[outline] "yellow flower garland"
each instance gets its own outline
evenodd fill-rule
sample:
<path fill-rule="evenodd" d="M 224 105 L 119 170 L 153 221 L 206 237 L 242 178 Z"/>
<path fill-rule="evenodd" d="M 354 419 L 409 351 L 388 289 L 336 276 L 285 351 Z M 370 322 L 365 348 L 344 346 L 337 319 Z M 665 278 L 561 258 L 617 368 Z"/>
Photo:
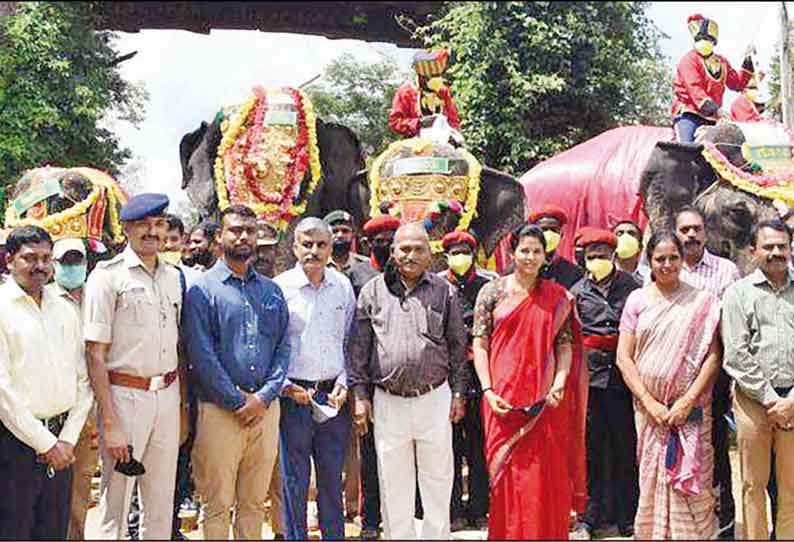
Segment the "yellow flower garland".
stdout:
<path fill-rule="evenodd" d="M 254 94 L 250 99 L 243 104 L 233 122 L 229 123 L 227 128 L 223 132 L 223 136 L 217 151 L 214 170 L 219 209 L 223 210 L 231 205 L 227 188 L 223 155 L 235 142 L 251 109 L 255 106 L 257 100 Z M 309 161 L 311 177 L 304 200 L 298 204 L 292 204 L 287 212 L 294 216 L 301 216 L 305 211 L 309 196 L 315 191 L 322 177 L 322 173 L 319 150 L 317 140 L 316 124 L 317 120 L 312 103 L 302 90 L 296 90 L 302 99 L 304 118 L 307 130 Z M 273 203 L 259 203 L 252 205 L 252 210 L 258 215 L 278 211 L 281 206 Z M 289 225 L 283 217 L 279 222 L 279 227 L 282 231 Z"/>
<path fill-rule="evenodd" d="M 391 156 L 397 152 L 401 146 L 409 146 L 415 154 L 432 144 L 432 141 L 419 138 L 412 138 L 394 142 L 374 160 L 369 171 L 370 201 L 370 215 L 374 217 L 382 214 L 380 210 L 380 188 L 381 184 L 380 169 L 386 158 Z M 466 161 L 468 165 L 468 183 L 467 197 L 463 205 L 463 210 L 455 230 L 462 231 L 467 230 L 476 212 L 478 197 L 480 189 L 480 177 L 482 167 L 474 156 L 463 148 L 455 149 Z M 435 240 L 430 243 L 433 252 L 443 252 L 441 240 Z"/>
<path fill-rule="evenodd" d="M 39 226 L 49 231 L 56 225 L 64 225 L 85 214 L 96 201 L 100 194 L 102 188 L 106 188 L 110 218 L 110 226 L 114 242 L 120 243 L 125 240 L 122 227 L 118 218 L 118 212 L 117 205 L 126 202 L 126 198 L 120 190 L 117 184 L 106 174 L 96 169 L 78 167 L 70 170 L 85 176 L 95 186 L 85 199 L 62 211 L 48 216 L 41 220 L 29 218 L 21 219 L 12 206 L 7 207 L 5 215 L 5 228 L 11 228 L 28 225 L 34 225 Z"/>
<path fill-rule="evenodd" d="M 781 200 L 790 206 L 794 205 L 794 182 L 790 183 L 780 183 L 774 186 L 765 187 L 742 178 L 735 174 L 728 165 L 724 163 L 716 157 L 704 147 L 702 154 L 718 175 L 722 179 L 733 184 L 736 188 L 754 195 L 771 200 L 777 199 Z"/>

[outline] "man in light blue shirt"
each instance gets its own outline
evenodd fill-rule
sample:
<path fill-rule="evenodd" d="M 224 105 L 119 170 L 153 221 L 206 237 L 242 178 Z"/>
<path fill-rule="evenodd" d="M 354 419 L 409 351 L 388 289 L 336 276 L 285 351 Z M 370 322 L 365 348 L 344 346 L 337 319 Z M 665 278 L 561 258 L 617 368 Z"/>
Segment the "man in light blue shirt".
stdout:
<path fill-rule="evenodd" d="M 332 235 L 329 225 L 317 218 L 305 218 L 296 226 L 293 250 L 299 264 L 274 279 L 284 293 L 289 311 L 288 331 L 291 353 L 281 398 L 280 443 L 281 472 L 284 490 L 287 539 L 308 540 L 306 517 L 311 458 L 316 466 L 318 492 L 319 521 L 324 541 L 344 539 L 344 520 L 342 502 L 342 471 L 351 436 L 351 417 L 347 404 L 347 362 L 345 343 L 355 310 L 355 298 L 349 281 L 344 275 L 326 266 L 332 250 Z"/>

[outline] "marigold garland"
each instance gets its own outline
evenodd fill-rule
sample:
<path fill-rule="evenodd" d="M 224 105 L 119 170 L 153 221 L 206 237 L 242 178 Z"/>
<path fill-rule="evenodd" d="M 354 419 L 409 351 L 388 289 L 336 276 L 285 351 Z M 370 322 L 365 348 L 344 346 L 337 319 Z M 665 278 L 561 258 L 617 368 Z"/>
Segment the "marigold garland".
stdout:
<path fill-rule="evenodd" d="M 127 198 L 118 185 L 110 176 L 98 170 L 82 167 L 71 168 L 71 170 L 85 177 L 94 185 L 92 190 L 85 199 L 60 212 L 48 216 L 41 220 L 29 218 L 20 218 L 11 204 L 6 210 L 5 217 L 5 228 L 11 228 L 28 225 L 34 225 L 39 226 L 49 231 L 56 225 L 64 225 L 81 216 L 86 214 L 101 194 L 102 188 L 106 188 L 110 218 L 110 226 L 114 243 L 122 243 L 125 239 L 119 219 L 117 206 L 125 203 Z"/>
<path fill-rule="evenodd" d="M 412 138 L 394 142 L 374 160 L 369 171 L 370 199 L 370 213 L 373 217 L 381 215 L 380 205 L 381 167 L 386 158 L 392 156 L 403 146 L 409 146 L 415 155 L 434 143 L 432 141 L 420 138 Z M 467 195 L 460 218 L 455 230 L 460 231 L 466 231 L 476 213 L 480 185 L 481 165 L 473 155 L 463 148 L 457 148 L 456 152 L 468 163 L 468 176 Z M 433 252 L 442 252 L 443 248 L 440 240 L 430 242 Z"/>
<path fill-rule="evenodd" d="M 302 177 L 287 185 L 279 203 L 265 201 L 252 205 L 252 209 L 259 215 L 278 214 L 279 229 L 284 230 L 292 219 L 304 213 L 308 202 L 308 198 L 316 189 L 322 177 L 320 156 L 317 140 L 316 124 L 317 120 L 312 103 L 301 90 L 284 87 L 281 91 L 291 96 L 298 107 L 299 125 L 304 125 L 306 130 L 306 145 L 308 149 L 310 180 L 302 201 L 295 201 L 300 191 Z M 260 100 L 254 93 L 241 107 L 232 121 L 224 120 L 222 124 L 227 122 L 217 153 L 214 168 L 217 195 L 220 211 L 231 205 L 224 164 L 224 155 L 234 145 L 253 109 Z M 293 162 L 289 170 L 292 174 L 297 166 L 294 159 L 298 149 L 297 143 L 292 156 Z M 254 194 L 261 198 L 259 194 Z"/>
<path fill-rule="evenodd" d="M 741 190 L 760 197 L 772 200 L 779 199 L 790 205 L 794 205 L 794 179 L 790 176 L 776 176 L 754 175 L 743 171 L 728 161 L 712 142 L 704 142 L 702 154 L 721 179 L 725 180 Z"/>

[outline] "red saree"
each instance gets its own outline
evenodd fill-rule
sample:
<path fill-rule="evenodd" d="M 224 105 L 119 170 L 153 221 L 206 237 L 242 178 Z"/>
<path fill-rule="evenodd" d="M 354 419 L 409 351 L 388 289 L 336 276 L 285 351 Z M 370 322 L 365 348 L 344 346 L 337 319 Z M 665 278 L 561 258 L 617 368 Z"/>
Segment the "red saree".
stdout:
<path fill-rule="evenodd" d="M 573 336 L 573 358 L 563 401 L 557 408 L 545 407 L 532 419 L 525 414 L 514 411 L 500 418 L 483 402 L 486 459 L 491 477 L 489 539 L 567 539 L 571 509 L 583 512 L 586 505 L 585 425 L 587 398 L 587 369 L 583 366 L 580 327 L 574 309 L 574 300 L 566 290 L 551 281 L 544 280 L 522 302 L 495 324 L 491 337 L 489 365 L 493 390 L 513 406 L 530 406 L 546 396 L 553 381 L 556 363 L 554 346 L 557 334 L 569 319 Z"/>

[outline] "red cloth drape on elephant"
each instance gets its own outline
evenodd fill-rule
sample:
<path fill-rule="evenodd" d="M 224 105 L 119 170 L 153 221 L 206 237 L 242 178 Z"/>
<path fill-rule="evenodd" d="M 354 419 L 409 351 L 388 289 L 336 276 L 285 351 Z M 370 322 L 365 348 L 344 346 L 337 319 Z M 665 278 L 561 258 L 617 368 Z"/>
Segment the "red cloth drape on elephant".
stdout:
<path fill-rule="evenodd" d="M 523 185 L 529 212 L 542 205 L 552 203 L 562 207 L 566 212 L 569 220 L 563 228 L 563 238 L 557 253 L 573 261 L 573 241 L 575 233 L 582 225 L 610 229 L 621 219 L 630 219 L 637 221 L 643 228 L 648 221 L 642 210 L 639 194 L 640 178 L 658 141 L 672 141 L 674 132 L 668 127 L 628 126 L 609 130 L 539 164 L 522 176 L 519 181 Z"/>

